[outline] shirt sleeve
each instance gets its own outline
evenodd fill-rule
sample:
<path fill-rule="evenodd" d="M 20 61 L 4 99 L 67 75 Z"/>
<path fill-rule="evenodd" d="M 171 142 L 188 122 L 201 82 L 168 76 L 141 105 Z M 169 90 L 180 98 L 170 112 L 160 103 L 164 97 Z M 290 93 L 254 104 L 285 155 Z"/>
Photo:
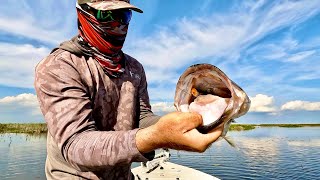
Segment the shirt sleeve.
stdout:
<path fill-rule="evenodd" d="M 143 68 L 142 67 L 141 83 L 139 87 L 139 105 L 140 109 L 139 122 L 139 128 L 144 128 L 152 125 L 156 123 L 162 117 L 157 115 L 156 115 L 152 112 L 150 103 L 149 98 L 147 87 L 147 82 L 145 72 Z"/>
<path fill-rule="evenodd" d="M 129 164 L 134 161 L 148 161 L 138 150 L 136 146 L 135 136 L 138 129 L 126 131 L 97 131 L 95 123 L 92 117 L 92 103 L 88 92 L 88 87 L 82 79 L 72 58 L 68 58 L 57 55 L 57 56 L 50 55 L 37 66 L 35 76 L 35 88 L 41 109 L 47 124 L 49 132 L 58 146 L 64 158 L 68 162 L 74 167 L 82 171 L 96 171 L 100 169 L 123 164 Z"/>

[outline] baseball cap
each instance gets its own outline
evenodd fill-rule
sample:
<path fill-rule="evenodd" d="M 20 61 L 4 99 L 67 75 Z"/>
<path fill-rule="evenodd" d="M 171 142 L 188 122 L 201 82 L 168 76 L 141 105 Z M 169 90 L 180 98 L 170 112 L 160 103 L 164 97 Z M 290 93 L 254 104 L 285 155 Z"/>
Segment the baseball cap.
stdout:
<path fill-rule="evenodd" d="M 144 12 L 140 9 L 130 4 L 130 0 L 77 0 L 78 4 L 83 4 L 87 3 L 90 6 L 98 10 L 109 10 L 124 9 L 126 8 L 131 9 L 137 12 L 142 13 Z"/>

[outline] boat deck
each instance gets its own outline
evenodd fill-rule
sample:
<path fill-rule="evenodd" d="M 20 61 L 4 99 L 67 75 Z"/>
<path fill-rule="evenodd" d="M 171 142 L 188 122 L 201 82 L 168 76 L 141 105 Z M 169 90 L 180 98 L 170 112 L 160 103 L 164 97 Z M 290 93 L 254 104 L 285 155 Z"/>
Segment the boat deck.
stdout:
<path fill-rule="evenodd" d="M 184 166 L 176 164 L 169 162 L 161 162 L 158 167 L 157 165 L 154 169 L 151 170 L 143 166 L 143 165 L 132 169 L 131 171 L 135 176 L 135 180 L 164 180 L 162 179 L 171 180 L 219 180 L 219 179 L 215 177 L 200 171 Z"/>

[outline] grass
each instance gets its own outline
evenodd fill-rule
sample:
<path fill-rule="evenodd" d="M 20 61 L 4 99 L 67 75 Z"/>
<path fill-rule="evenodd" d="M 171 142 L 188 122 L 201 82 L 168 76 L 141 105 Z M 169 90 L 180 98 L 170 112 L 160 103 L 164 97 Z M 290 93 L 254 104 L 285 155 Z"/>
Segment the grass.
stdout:
<path fill-rule="evenodd" d="M 278 127 L 291 128 L 308 127 L 319 127 L 320 125 L 320 124 L 232 124 L 229 130 L 232 131 L 250 130 L 254 129 L 259 126 L 260 127 Z"/>
<path fill-rule="evenodd" d="M 0 124 L 0 133 L 22 133 L 33 134 L 37 134 L 46 133 L 47 132 L 47 128 L 46 124 L 42 123 L 18 124 L 13 124 L 9 123 L 11 124 Z"/>
<path fill-rule="evenodd" d="M 37 123 L 31 124 L 25 123 L 27 124 L 16 124 L 10 123 L 12 124 L 0 124 L 0 133 L 19 133 L 36 134 L 40 134 L 45 133 L 47 132 L 47 128 L 46 124 L 42 123 Z M 281 127 L 290 128 L 309 127 L 319 127 L 320 125 L 320 124 L 232 124 L 230 127 L 229 131 L 238 131 L 251 130 L 256 128 L 257 126 L 262 127 Z"/>
<path fill-rule="evenodd" d="M 267 127 L 275 127 L 276 126 L 277 127 L 281 127 L 292 128 L 303 127 L 307 125 L 301 124 L 262 124 L 258 126 Z"/>
<path fill-rule="evenodd" d="M 231 127 L 230 125 L 229 131 L 237 131 L 250 130 L 255 129 L 256 125 L 244 124 L 231 124 Z"/>

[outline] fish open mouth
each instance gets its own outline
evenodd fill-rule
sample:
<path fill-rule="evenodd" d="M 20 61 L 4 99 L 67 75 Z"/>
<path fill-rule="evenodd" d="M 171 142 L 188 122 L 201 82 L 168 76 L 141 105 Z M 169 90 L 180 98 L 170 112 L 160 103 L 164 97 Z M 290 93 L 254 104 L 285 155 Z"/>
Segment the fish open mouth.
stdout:
<path fill-rule="evenodd" d="M 244 114 L 248 111 L 250 105 L 250 101 L 247 95 L 240 87 L 227 77 L 227 75 L 215 66 L 208 64 L 199 64 L 189 67 L 181 76 L 177 84 L 175 96 L 175 106 L 178 111 L 187 112 L 196 112 L 202 115 L 203 121 L 203 125 L 197 128 L 202 133 L 207 133 L 221 124 L 231 121 L 231 120 Z"/>

